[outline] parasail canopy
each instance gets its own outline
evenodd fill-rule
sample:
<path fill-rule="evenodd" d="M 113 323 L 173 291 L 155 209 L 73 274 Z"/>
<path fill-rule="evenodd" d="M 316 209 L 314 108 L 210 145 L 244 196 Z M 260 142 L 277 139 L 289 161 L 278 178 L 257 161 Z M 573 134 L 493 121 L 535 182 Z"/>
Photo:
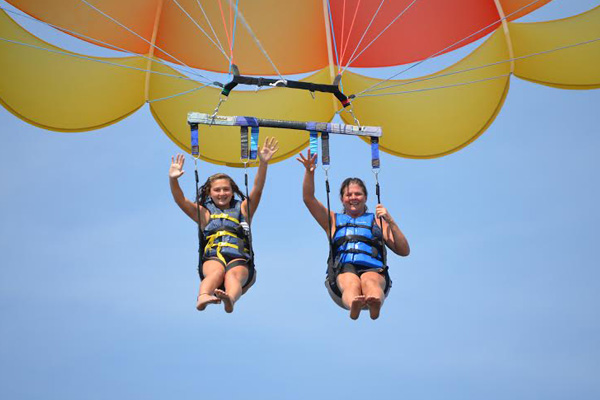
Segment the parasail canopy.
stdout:
<path fill-rule="evenodd" d="M 393 1 L 319 0 L 288 2 L 273 0 L 129 0 L 65 0 L 50 2 L 38 0 L 9 0 L 19 10 L 62 31 L 96 45 L 122 51 L 126 57 L 102 58 L 76 54 L 49 44 L 23 29 L 4 12 L 0 13 L 0 101 L 10 111 L 27 122 L 46 129 L 69 132 L 94 130 L 121 120 L 148 102 L 154 117 L 165 133 L 184 150 L 191 151 L 186 117 L 189 111 L 212 113 L 222 90 L 203 71 L 228 72 L 234 62 L 244 75 L 279 76 L 302 73 L 308 75 L 303 81 L 329 84 L 341 72 L 344 94 L 354 95 L 351 108 L 362 124 L 381 126 L 385 133 L 380 142 L 381 149 L 391 154 L 413 158 L 431 158 L 449 154 L 471 143 L 490 125 L 499 112 L 508 92 L 511 76 L 562 89 L 590 89 L 600 87 L 600 7 L 567 19 L 538 23 L 511 22 L 539 8 L 551 0 L 397 0 Z M 341 107 L 330 94 L 314 93 L 314 99 L 303 92 L 279 87 L 256 92 L 234 91 L 218 110 L 222 114 L 303 121 L 330 121 Z M 239 166 L 239 131 L 230 127 L 212 127 L 201 134 L 201 158 L 214 163 Z M 397 79 L 405 69 L 485 37 L 485 41 L 468 56 L 443 71 L 416 79 Z M 286 159 L 308 145 L 308 137 L 266 129 L 260 134 L 278 137 L 280 148 L 276 160 Z M 388 79 L 377 79 L 353 72 L 354 67 L 398 66 Z M 356 122 L 349 113 L 340 114 L 345 123 Z"/>

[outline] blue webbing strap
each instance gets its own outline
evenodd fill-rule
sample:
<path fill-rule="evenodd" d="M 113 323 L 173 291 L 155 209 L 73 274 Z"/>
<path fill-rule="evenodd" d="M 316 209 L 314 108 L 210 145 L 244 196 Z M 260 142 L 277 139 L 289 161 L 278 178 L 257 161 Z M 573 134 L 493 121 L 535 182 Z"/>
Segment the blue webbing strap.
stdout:
<path fill-rule="evenodd" d="M 378 169 L 380 168 L 379 147 L 379 138 L 377 137 L 371 137 L 371 148 L 372 168 L 374 169 Z"/>
<path fill-rule="evenodd" d="M 240 128 L 241 140 L 241 159 L 243 160 L 247 160 L 248 158 L 248 127 L 246 126 L 241 126 Z"/>
<path fill-rule="evenodd" d="M 252 126 L 251 128 L 250 149 L 250 159 L 252 160 L 256 160 L 257 156 L 258 147 L 259 133 L 259 127 L 257 126 Z"/>
<path fill-rule="evenodd" d="M 318 163 L 318 134 L 316 131 L 310 131 L 310 152 L 311 156 L 316 155 L 317 155 L 317 157 L 315 160 L 315 165 L 319 164 Z"/>
<path fill-rule="evenodd" d="M 191 124 L 191 152 L 193 156 L 198 156 L 199 154 L 198 130 L 198 124 Z"/>
<path fill-rule="evenodd" d="M 307 122 L 306 125 L 306 129 L 310 132 L 309 135 L 309 148 L 311 156 L 313 155 L 317 155 L 317 157 L 315 161 L 315 165 L 317 165 L 318 161 L 318 134 L 316 130 L 316 123 L 312 122 Z"/>
<path fill-rule="evenodd" d="M 327 133 L 322 132 L 321 135 L 321 140 L 322 162 L 323 166 L 329 166 L 330 162 L 329 149 L 329 134 Z"/>

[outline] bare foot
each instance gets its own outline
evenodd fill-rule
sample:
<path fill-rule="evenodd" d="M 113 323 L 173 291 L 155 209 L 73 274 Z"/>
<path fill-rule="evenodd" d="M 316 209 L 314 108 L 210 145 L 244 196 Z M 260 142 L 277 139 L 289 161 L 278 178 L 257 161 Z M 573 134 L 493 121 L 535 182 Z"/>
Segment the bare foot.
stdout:
<path fill-rule="evenodd" d="M 364 295 L 360 295 L 355 297 L 351 304 L 350 311 L 350 318 L 354 320 L 358 319 L 361 309 L 364 307 L 365 303 L 365 297 Z"/>
<path fill-rule="evenodd" d="M 382 305 L 382 302 L 380 298 L 374 297 L 366 297 L 366 302 L 370 312 L 370 318 L 374 320 L 378 318 L 380 314 L 380 310 Z"/>
<path fill-rule="evenodd" d="M 217 304 L 221 302 L 221 300 L 215 296 L 208 293 L 201 293 L 197 298 L 197 305 L 196 307 L 198 311 L 203 311 L 209 303 L 210 304 Z"/>
<path fill-rule="evenodd" d="M 215 296 L 219 299 L 223 301 L 225 312 L 230 313 L 234 312 L 233 311 L 233 302 L 229 296 L 226 292 L 216 288 L 215 292 Z"/>

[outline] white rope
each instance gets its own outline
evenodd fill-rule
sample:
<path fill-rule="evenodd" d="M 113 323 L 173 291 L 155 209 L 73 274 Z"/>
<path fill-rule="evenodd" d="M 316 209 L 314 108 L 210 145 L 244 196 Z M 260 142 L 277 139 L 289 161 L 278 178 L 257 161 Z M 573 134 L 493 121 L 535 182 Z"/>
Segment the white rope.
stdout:
<path fill-rule="evenodd" d="M 223 46 L 219 47 L 215 42 L 207 33 L 193 18 L 180 4 L 177 0 L 172 0 L 179 8 L 191 21 L 207 38 L 224 56 L 227 60 L 229 62 L 230 62 L 230 58 L 226 53 L 222 47 Z"/>
<path fill-rule="evenodd" d="M 379 6 L 371 19 L 370 23 L 369 24 L 363 33 L 363 34 L 355 48 L 355 49 L 349 58 L 349 61 L 353 57 L 356 51 L 357 51 L 363 40 L 370 28 L 374 20 L 378 14 L 385 0 L 382 0 Z M 347 69 L 347 67 L 349 63 L 347 63 L 346 67 Z"/>
<path fill-rule="evenodd" d="M 196 2 L 203 14 L 205 19 L 209 26 L 220 48 L 222 52 L 225 52 L 225 50 L 221 43 L 209 18 L 199 0 L 196 0 Z"/>
<path fill-rule="evenodd" d="M 585 41 L 563 46 L 548 50 L 517 57 L 485 65 L 462 70 L 427 78 L 417 79 L 399 84 L 377 89 L 378 90 L 389 89 L 393 87 L 401 86 L 422 81 L 424 81 L 471 71 L 510 62 L 537 56 L 588 44 L 600 41 L 600 38 L 596 38 Z M 510 76 L 511 74 L 501 75 L 496 77 L 462 83 L 452 85 L 420 89 L 409 91 L 404 91 L 392 93 L 378 94 L 366 94 L 356 95 L 355 98 L 364 97 L 370 97 L 390 95 L 412 93 L 423 91 L 434 90 L 458 86 L 485 81 L 487 80 L 496 79 L 506 76 Z"/>
<path fill-rule="evenodd" d="M 112 62 L 91 57 L 81 55 L 64 51 L 57 50 L 34 45 L 18 41 L 0 37 L 0 40 L 6 42 L 46 51 L 54 53 L 96 62 L 129 69 L 170 77 L 193 82 L 201 83 L 193 79 L 185 76 L 176 75 L 154 71 L 136 67 L 125 65 Z"/>
<path fill-rule="evenodd" d="M 401 17 L 419 0 L 413 0 L 410 4 L 383 29 L 365 48 L 358 54 L 354 57 L 351 56 L 351 58 L 343 69 L 341 73 L 343 73 L 348 67 L 353 62 L 357 59 L 384 33 Z"/>
<path fill-rule="evenodd" d="M 277 74 L 283 81 L 288 82 L 281 74 L 271 59 L 253 31 L 244 17 L 240 10 L 236 6 L 236 15 L 242 22 L 258 46 L 261 51 L 274 69 Z M 234 7 L 232 0 L 228 0 L 230 7 Z"/>
<path fill-rule="evenodd" d="M 364 94 L 359 97 L 375 97 L 384 96 L 405 94 L 421 92 L 435 90 L 443 89 L 473 84 L 502 78 L 509 77 L 511 76 L 510 72 L 509 74 L 500 75 L 495 77 L 487 78 L 466 82 L 449 85 L 429 88 L 418 89 L 391 93 L 369 94 Z"/>
<path fill-rule="evenodd" d="M 189 90 L 188 90 L 168 96 L 156 99 L 149 100 L 145 101 L 148 103 L 152 103 L 169 99 L 180 96 L 197 91 L 198 91 L 205 88 L 206 87 L 210 85 L 206 84 Z"/>
<path fill-rule="evenodd" d="M 133 34 L 137 37 L 141 39 L 148 44 L 156 48 L 162 52 L 186 67 L 191 69 L 192 68 L 177 58 L 173 56 L 164 50 L 149 41 L 140 35 L 123 24 L 104 12 L 88 2 L 87 0 L 79 0 L 84 3 L 99 13 L 112 21 L 124 29 Z M 204 78 L 207 79 L 209 78 Z"/>
<path fill-rule="evenodd" d="M 167 66 L 172 68 L 180 65 L 171 65 L 160 59 L 151 57 L 130 51 L 109 43 L 102 41 L 66 28 L 61 27 L 48 22 L 37 19 L 26 14 L 19 13 L 9 9 L 0 6 L 3 11 L 13 14 L 19 17 L 22 17 L 53 28 L 62 31 L 72 34 L 77 36 L 103 45 L 116 50 L 129 54 L 137 56 L 162 65 Z M 212 83 L 213 81 L 198 73 L 192 69 L 184 69 L 186 72 Z"/>
<path fill-rule="evenodd" d="M 371 90 L 371 92 L 393 88 L 394 87 L 403 86 L 415 83 L 439 78 L 477 70 L 510 62 L 550 53 L 578 46 L 592 43 L 600 40 L 600 38 L 596 38 L 587 41 L 581 42 L 575 44 L 567 45 L 544 51 L 508 59 L 484 65 L 447 73 L 429 77 L 414 79 L 396 84 Z M 362 95 L 357 95 L 354 97 L 362 97 Z"/>
<path fill-rule="evenodd" d="M 494 25 L 500 23 L 504 20 L 517 13 L 537 3 L 542 0 L 535 0 L 530 3 L 509 14 L 497 21 L 495 21 L 462 39 L 433 54 L 422 60 L 408 67 L 378 83 L 377 83 L 358 93 L 357 95 L 369 92 L 374 88 L 379 86 L 384 83 L 400 75 L 433 58 L 451 48 L 463 42 Z"/>

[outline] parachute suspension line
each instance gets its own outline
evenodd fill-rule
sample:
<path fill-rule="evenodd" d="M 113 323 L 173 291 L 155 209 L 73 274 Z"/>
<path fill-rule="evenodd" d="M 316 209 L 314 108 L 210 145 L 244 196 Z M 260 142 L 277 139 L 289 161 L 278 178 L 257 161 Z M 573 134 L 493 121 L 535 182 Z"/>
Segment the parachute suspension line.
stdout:
<path fill-rule="evenodd" d="M 232 41 L 231 39 L 229 30 L 226 23 L 222 6 L 222 4 L 221 0 L 219 0 L 218 3 L 221 15 L 223 26 L 226 36 L 229 49 L 230 57 L 231 55 L 231 51 L 232 47 L 231 45 Z M 228 58 L 229 60 L 231 64 L 231 57 Z M 231 3 L 230 5 L 230 11 L 231 9 Z"/>
<path fill-rule="evenodd" d="M 229 62 L 231 62 L 230 58 L 228 56 L 222 48 L 222 46 L 220 47 L 210 36 L 198 23 L 188 12 L 184 7 L 180 5 L 180 3 L 176 0 L 172 0 L 178 7 L 188 18 L 206 37 L 224 56 Z"/>
<path fill-rule="evenodd" d="M 371 26 L 379 12 L 385 0 L 382 0 L 379 5 L 371 20 L 360 39 L 354 50 L 349 58 L 349 59 L 353 59 L 352 58 L 358 49 Z M 344 71 L 348 67 L 350 63 L 348 63 L 344 69 Z M 339 72 L 340 74 L 344 72 L 340 69 Z"/>
<path fill-rule="evenodd" d="M 365 93 L 371 91 L 375 88 L 396 77 L 406 72 L 439 55 L 465 41 L 491 27 L 496 24 L 500 23 L 525 9 L 532 6 L 541 1 L 542 0 L 534 0 L 526 5 L 499 19 L 473 33 L 442 49 L 422 60 L 379 82 L 356 94 L 357 95 Z"/>
<path fill-rule="evenodd" d="M 191 93 L 197 91 L 198 91 L 208 86 L 209 86 L 209 84 L 205 84 L 205 85 L 200 86 L 186 91 L 175 94 L 157 99 L 147 100 L 146 103 L 153 103 L 155 102 L 167 100 L 176 97 Z"/>
<path fill-rule="evenodd" d="M 346 54 L 346 50 L 348 46 L 356 18 L 357 16 L 358 10 L 360 6 L 361 0 L 358 0 L 357 4 L 352 21 L 350 27 L 349 31 L 346 37 L 345 43 L 341 53 L 340 57 L 342 61 L 343 62 L 345 54 Z M 342 34 L 343 36 L 343 31 Z"/>
<path fill-rule="evenodd" d="M 521 56 L 483 65 L 462 70 L 455 71 L 438 75 L 422 78 L 411 79 L 403 82 L 392 85 L 372 89 L 371 92 L 378 91 L 411 84 L 426 81 L 473 71 L 489 67 L 512 62 L 519 60 L 550 53 L 557 51 L 592 43 L 600 40 L 600 37 L 586 41 L 577 43 L 539 52 Z M 355 98 L 371 96 L 373 95 L 360 95 L 356 94 Z M 405 93 L 404 91 L 399 93 Z"/>
<path fill-rule="evenodd" d="M 488 78 L 481 79 L 472 81 L 436 87 L 419 89 L 390 93 L 368 94 L 364 94 L 359 97 L 376 97 L 392 95 L 398 95 L 405 94 L 422 92 L 434 90 L 445 89 L 449 88 L 462 86 L 489 81 L 497 79 L 506 78 L 511 76 L 510 72 L 509 74 L 505 74 Z"/>
<path fill-rule="evenodd" d="M 331 33 L 334 50 L 336 59 L 336 63 L 338 66 L 338 72 L 339 70 L 340 61 L 339 59 L 336 41 L 333 23 L 332 17 L 330 0 L 327 0 L 327 6 L 330 25 L 331 29 Z"/>
<path fill-rule="evenodd" d="M 195 173 L 196 197 L 197 220 L 198 230 L 198 243 L 199 247 L 198 252 L 199 256 L 198 267 L 199 272 L 201 272 L 202 264 L 202 258 L 204 246 L 204 237 L 201 226 L 201 221 L 200 202 L 201 198 L 199 178 L 198 169 L 199 147 L 198 134 L 198 124 L 190 124 L 191 130 L 191 143 L 192 155 L 194 159 Z"/>
<path fill-rule="evenodd" d="M 200 1 L 196 0 L 196 2 L 202 12 L 204 17 L 210 28 L 212 32 L 220 50 L 222 53 L 226 53 L 215 31 L 213 26 L 204 9 Z"/>
<path fill-rule="evenodd" d="M 143 58 L 151 62 L 155 62 L 166 66 L 170 66 L 166 62 L 160 59 L 150 57 L 146 55 L 133 52 L 120 47 L 69 29 L 60 27 L 59 26 L 30 16 L 26 14 L 19 13 L 9 9 L 0 6 L 0 10 L 7 12 L 19 17 L 25 18 L 40 24 L 78 36 L 85 39 L 102 45 L 112 49 Z M 189 71 L 185 71 L 202 79 L 209 82 L 210 80 L 191 69 Z M 28 45 L 20 42 L 13 42 L 16 44 L 21 44 Z M 169 74 L 167 76 L 177 77 L 179 76 Z M 152 72 L 148 70 L 143 70 L 146 72 Z M 115 65 L 122 66 L 121 64 L 113 64 Z M 68 55 L 72 53 L 64 53 Z M 40 49 L 46 49 L 45 47 Z"/>
<path fill-rule="evenodd" d="M 340 58 L 343 63 L 343 54 L 344 42 L 345 36 L 344 38 L 345 24 L 345 16 L 346 4 L 346 0 L 343 1 L 342 14 L 342 21 L 340 37 L 340 49 L 341 51 Z"/>
<path fill-rule="evenodd" d="M 123 24 L 101 10 L 95 6 L 91 4 L 86 0 L 79 0 L 84 3 L 99 13 L 129 32 L 133 34 L 148 44 L 154 47 L 186 67 L 191 70 L 192 68 L 177 58 L 173 56 L 155 44 L 153 44 L 145 38 L 140 35 Z M 211 81 L 211 80 L 199 74 L 197 74 L 203 77 L 207 81 Z"/>
<path fill-rule="evenodd" d="M 261 50 L 278 74 L 280 79 L 275 79 L 259 77 L 242 76 L 235 64 L 231 64 L 231 71 L 233 74 L 233 79 L 222 87 L 220 104 L 230 93 L 236 86 L 240 84 L 257 86 L 257 92 L 262 86 L 281 87 L 285 87 L 295 89 L 307 90 L 312 93 L 316 91 L 328 93 L 332 93 L 339 100 L 344 108 L 350 105 L 348 98 L 340 89 L 341 75 L 337 75 L 331 84 L 320 84 L 308 82 L 288 80 L 283 77 L 268 55 L 266 51 L 252 30 L 239 9 L 236 4 L 236 22 L 238 17 L 255 41 Z M 330 40 L 330 29 L 326 25 L 330 71 L 331 75 L 333 76 L 332 58 Z M 328 18 L 325 15 L 325 0 L 323 0 L 323 6 L 324 18 Z M 218 105 L 213 115 L 214 118 L 218 110 Z M 233 6 L 233 0 L 228 0 L 230 5 Z M 329 20 L 331 23 L 331 14 L 329 14 Z M 336 58 L 338 57 L 336 47 Z"/>
<path fill-rule="evenodd" d="M 63 55 L 95 62 L 109 65 L 119 67 L 140 71 L 183 80 L 197 83 L 201 83 L 186 76 L 176 75 L 154 71 L 136 67 L 116 63 L 104 60 L 81 55 L 64 51 L 47 48 L 5 38 L 0 37 L 0 41 L 11 43 L 49 52 Z"/>
<path fill-rule="evenodd" d="M 376 188 L 377 204 L 381 204 L 380 187 L 378 176 L 380 171 L 379 143 L 379 137 L 371 137 L 371 161 L 372 171 L 375 178 Z M 382 261 L 385 269 L 387 267 L 387 257 L 385 248 L 385 244 L 383 234 L 383 218 L 379 216 L 379 222 L 381 227 L 382 233 L 381 241 L 382 255 Z"/>
<path fill-rule="evenodd" d="M 232 72 L 232 66 L 234 62 L 234 51 L 235 41 L 237 26 L 238 13 L 239 5 L 239 0 L 236 0 L 235 12 L 235 16 L 233 24 L 232 33 L 231 54 L 231 56 L 229 68 L 229 73 L 231 76 Z"/>
<path fill-rule="evenodd" d="M 251 36 L 271 65 L 274 69 L 277 74 L 283 82 L 287 82 L 285 78 L 281 75 L 280 71 L 279 71 L 255 34 L 239 9 L 236 9 L 236 14 L 239 19 L 244 25 L 247 30 Z M 230 7 L 232 4 L 232 0 L 228 0 Z"/>
<path fill-rule="evenodd" d="M 400 18 L 409 10 L 410 10 L 415 3 L 420 0 L 413 0 L 410 4 L 393 19 L 380 33 L 355 56 L 354 57 L 354 52 L 346 65 L 341 72 L 343 74 L 347 68 L 367 50 L 377 39 L 381 36 Z M 355 53 L 358 48 L 355 49 Z"/>

